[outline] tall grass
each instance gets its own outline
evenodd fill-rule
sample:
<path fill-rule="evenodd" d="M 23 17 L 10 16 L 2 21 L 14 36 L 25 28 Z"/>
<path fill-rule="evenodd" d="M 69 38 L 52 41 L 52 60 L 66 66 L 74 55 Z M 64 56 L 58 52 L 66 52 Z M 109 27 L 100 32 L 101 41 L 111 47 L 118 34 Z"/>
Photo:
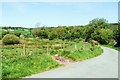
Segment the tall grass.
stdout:
<path fill-rule="evenodd" d="M 71 59 L 75 61 L 79 61 L 87 59 L 100 55 L 102 53 L 102 49 L 98 46 L 93 46 L 89 43 L 83 42 L 82 41 L 77 43 L 76 42 L 68 41 L 57 41 L 51 40 L 53 41 L 45 40 L 40 40 L 36 39 L 38 40 L 31 40 L 32 44 L 27 44 L 26 47 L 26 54 L 23 55 L 23 44 L 13 45 L 4 45 L 2 50 L 1 48 L 2 56 L 2 78 L 19 78 L 33 74 L 45 71 L 56 67 L 60 66 L 60 64 L 56 62 L 56 61 L 51 58 L 51 56 L 55 56 L 53 55 L 58 54 L 61 56 L 65 58 Z M 62 46 L 62 47 L 60 46 L 61 44 Z M 57 46 L 57 48 L 54 47 Z M 37 42 L 37 46 L 36 44 Z"/>
<path fill-rule="evenodd" d="M 2 78 L 18 78 L 22 77 L 36 73 L 48 70 L 52 68 L 54 68 L 60 65 L 49 56 L 49 55 L 38 52 L 35 52 L 30 55 L 28 56 L 21 56 L 13 57 L 15 56 L 11 57 L 7 57 L 2 59 Z"/>
<path fill-rule="evenodd" d="M 69 58 L 75 61 L 79 61 L 88 59 L 99 55 L 104 51 L 99 47 L 96 47 L 92 50 L 88 50 L 90 51 L 84 50 L 78 50 L 74 52 L 69 54 L 67 57 L 68 58 Z"/>

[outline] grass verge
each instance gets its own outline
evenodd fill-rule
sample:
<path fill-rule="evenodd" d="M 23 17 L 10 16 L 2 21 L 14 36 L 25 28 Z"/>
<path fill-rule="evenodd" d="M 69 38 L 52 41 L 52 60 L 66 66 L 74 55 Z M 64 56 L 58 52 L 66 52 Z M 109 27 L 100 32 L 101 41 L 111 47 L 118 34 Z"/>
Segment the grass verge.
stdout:
<path fill-rule="evenodd" d="M 103 46 L 114 49 L 119 51 L 120 53 L 120 47 L 116 47 L 108 45 L 101 45 Z"/>
<path fill-rule="evenodd" d="M 96 47 L 92 49 L 94 50 L 88 50 L 90 51 L 84 50 L 78 50 L 74 52 L 69 54 L 69 55 L 66 57 L 75 61 L 80 61 L 84 60 L 95 57 L 101 54 L 103 51 L 100 47 L 96 46 L 94 46 Z"/>
<path fill-rule="evenodd" d="M 19 78 L 33 74 L 40 72 L 41 72 L 54 68 L 59 66 L 60 65 L 49 56 L 49 55 L 38 52 L 36 53 L 34 53 L 28 56 L 29 55 L 25 56 L 12 56 L 14 57 L 10 56 L 7 56 L 2 59 L 2 77 L 3 79 L 8 78 Z"/>

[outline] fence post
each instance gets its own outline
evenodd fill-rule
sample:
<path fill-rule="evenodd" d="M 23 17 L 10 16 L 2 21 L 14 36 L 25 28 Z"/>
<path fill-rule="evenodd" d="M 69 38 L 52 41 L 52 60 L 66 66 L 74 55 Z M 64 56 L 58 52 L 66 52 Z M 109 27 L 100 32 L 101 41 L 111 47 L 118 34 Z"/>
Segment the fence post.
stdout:
<path fill-rule="evenodd" d="M 23 47 L 24 51 L 24 55 L 26 55 L 26 46 L 25 42 Z"/>
<path fill-rule="evenodd" d="M 26 42 L 24 36 L 23 37 L 24 40 L 23 45 L 23 56 L 26 55 Z"/>

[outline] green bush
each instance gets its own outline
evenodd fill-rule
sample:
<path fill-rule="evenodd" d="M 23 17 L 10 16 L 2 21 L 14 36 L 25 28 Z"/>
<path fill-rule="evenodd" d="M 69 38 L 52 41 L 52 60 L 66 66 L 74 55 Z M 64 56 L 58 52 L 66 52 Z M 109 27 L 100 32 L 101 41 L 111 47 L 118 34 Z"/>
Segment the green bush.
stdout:
<path fill-rule="evenodd" d="M 113 31 L 109 29 L 97 29 L 99 30 L 95 30 L 94 33 L 91 34 L 91 38 L 99 42 L 101 43 L 99 44 L 108 44 L 113 37 Z"/>
<path fill-rule="evenodd" d="M 6 44 L 4 45 L 9 44 L 18 44 L 20 42 L 18 37 L 12 34 L 8 34 L 4 36 L 2 40 L 3 44 Z"/>

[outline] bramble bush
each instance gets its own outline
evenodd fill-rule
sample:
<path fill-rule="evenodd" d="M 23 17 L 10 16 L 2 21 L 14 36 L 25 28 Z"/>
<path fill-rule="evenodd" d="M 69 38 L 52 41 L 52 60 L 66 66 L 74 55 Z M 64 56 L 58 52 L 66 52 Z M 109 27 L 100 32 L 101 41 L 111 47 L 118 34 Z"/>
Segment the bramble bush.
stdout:
<path fill-rule="evenodd" d="M 2 43 L 6 45 L 9 44 L 18 44 L 20 42 L 18 37 L 12 34 L 8 34 L 4 36 L 2 40 Z"/>

